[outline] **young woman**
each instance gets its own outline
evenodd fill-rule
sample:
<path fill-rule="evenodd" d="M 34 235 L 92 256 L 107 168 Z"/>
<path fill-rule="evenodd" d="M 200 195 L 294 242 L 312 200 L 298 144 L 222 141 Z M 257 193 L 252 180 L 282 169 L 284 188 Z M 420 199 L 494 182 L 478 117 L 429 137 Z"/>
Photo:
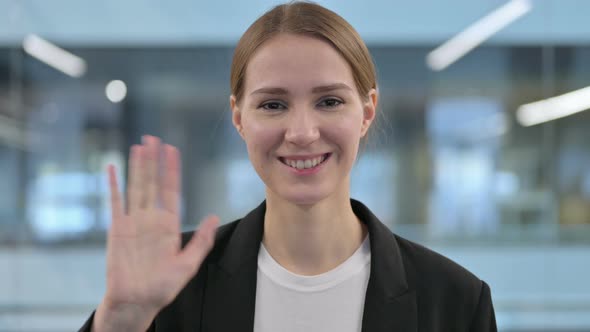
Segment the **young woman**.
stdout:
<path fill-rule="evenodd" d="M 350 198 L 350 172 L 357 155 L 360 142 L 367 134 L 375 117 L 378 97 L 374 65 L 365 45 L 355 30 L 338 15 L 316 4 L 292 2 L 274 8 L 253 23 L 238 42 L 231 69 L 231 104 L 233 123 L 246 144 L 251 162 L 266 186 L 266 200 L 245 217 L 217 229 L 217 217 L 207 217 L 197 232 L 180 236 L 179 206 L 180 158 L 177 150 L 150 136 L 144 137 L 143 144 L 131 147 L 128 191 L 125 205 L 118 191 L 114 168 L 109 169 L 113 215 L 107 243 L 107 290 L 102 302 L 81 331 L 254 331 L 258 332 L 295 331 L 417 331 L 482 332 L 497 331 L 489 287 L 475 276 L 446 258 L 393 234 L 361 203 Z M 165 156 L 160 164 L 158 155 L 162 148 Z"/>

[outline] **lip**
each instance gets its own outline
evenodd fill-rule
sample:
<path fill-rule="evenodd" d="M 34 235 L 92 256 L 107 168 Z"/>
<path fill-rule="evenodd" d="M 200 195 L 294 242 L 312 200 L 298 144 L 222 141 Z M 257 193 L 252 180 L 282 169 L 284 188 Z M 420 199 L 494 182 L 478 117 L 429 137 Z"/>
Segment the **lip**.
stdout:
<path fill-rule="evenodd" d="M 310 155 L 302 156 L 297 156 L 279 157 L 279 162 L 290 172 L 296 175 L 311 175 L 317 173 L 323 169 L 325 164 L 328 162 L 331 157 L 332 153 L 325 153 L 323 154 Z M 285 164 L 282 159 L 286 158 L 293 160 L 302 160 L 311 159 L 322 156 L 327 155 L 323 162 L 319 164 L 312 168 L 304 169 L 297 169 Z"/>
<path fill-rule="evenodd" d="M 312 159 L 326 155 L 328 155 L 331 153 L 318 153 L 320 154 L 306 155 L 296 155 L 280 156 L 279 158 L 282 160 L 286 159 L 295 160 L 303 160 Z"/>

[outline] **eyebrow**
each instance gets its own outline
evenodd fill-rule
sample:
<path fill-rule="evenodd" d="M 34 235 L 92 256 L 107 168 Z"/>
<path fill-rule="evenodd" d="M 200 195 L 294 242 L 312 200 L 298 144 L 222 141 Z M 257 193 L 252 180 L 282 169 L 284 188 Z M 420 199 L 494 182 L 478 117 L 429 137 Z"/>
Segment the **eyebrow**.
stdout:
<path fill-rule="evenodd" d="M 312 93 L 319 93 L 326 92 L 343 89 L 353 91 L 351 87 L 344 83 L 336 83 L 332 84 L 319 86 L 312 88 Z M 284 88 L 278 87 L 264 87 L 259 89 L 258 89 L 251 93 L 251 95 L 256 94 L 264 94 L 283 95 L 287 95 L 288 91 Z"/>

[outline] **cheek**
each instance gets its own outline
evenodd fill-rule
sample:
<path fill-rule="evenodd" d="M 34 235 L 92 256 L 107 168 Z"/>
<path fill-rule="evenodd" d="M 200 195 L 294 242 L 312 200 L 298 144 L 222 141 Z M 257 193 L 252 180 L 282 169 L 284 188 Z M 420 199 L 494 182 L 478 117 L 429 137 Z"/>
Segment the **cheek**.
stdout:
<path fill-rule="evenodd" d="M 243 131 L 244 137 L 248 150 L 251 155 L 251 159 L 260 158 L 260 154 L 266 154 L 274 147 L 280 143 L 282 136 L 280 127 L 254 119 L 244 119 L 243 124 Z"/>
<path fill-rule="evenodd" d="M 358 144 L 361 138 L 362 117 L 349 114 L 347 116 L 343 116 L 325 127 L 325 136 L 328 137 L 336 142 L 340 145 L 343 145 L 341 149 L 348 149 L 355 148 Z"/>

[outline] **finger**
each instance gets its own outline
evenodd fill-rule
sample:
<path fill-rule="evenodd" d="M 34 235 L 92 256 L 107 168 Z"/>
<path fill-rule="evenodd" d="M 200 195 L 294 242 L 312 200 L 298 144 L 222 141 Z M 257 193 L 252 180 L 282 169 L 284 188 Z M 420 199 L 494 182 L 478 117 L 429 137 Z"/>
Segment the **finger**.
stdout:
<path fill-rule="evenodd" d="M 181 195 L 180 180 L 181 175 L 180 162 L 180 154 L 176 148 L 168 144 L 167 143 L 164 147 L 165 162 L 163 174 L 161 178 L 161 195 L 163 208 L 175 214 L 179 214 L 179 203 Z"/>
<path fill-rule="evenodd" d="M 116 174 L 116 169 L 111 163 L 108 167 L 108 173 L 110 193 L 112 218 L 113 223 L 118 220 L 122 218 L 124 214 L 124 208 L 119 189 Z"/>
<path fill-rule="evenodd" d="M 143 148 L 138 145 L 132 145 L 130 152 L 128 171 L 127 198 L 127 212 L 131 214 L 138 210 L 140 206 L 141 201 L 142 189 L 141 173 Z"/>
<path fill-rule="evenodd" d="M 216 216 L 208 216 L 203 222 L 200 228 L 193 235 L 191 239 L 180 254 L 180 259 L 182 262 L 192 273 L 196 272 L 214 245 L 215 235 L 219 222 L 219 218 Z"/>
<path fill-rule="evenodd" d="M 144 186 L 145 192 L 141 205 L 142 208 L 152 208 L 157 206 L 158 184 L 159 154 L 159 150 L 160 140 L 153 136 L 144 136 L 144 144 L 146 144 L 146 152 L 144 161 Z"/>

